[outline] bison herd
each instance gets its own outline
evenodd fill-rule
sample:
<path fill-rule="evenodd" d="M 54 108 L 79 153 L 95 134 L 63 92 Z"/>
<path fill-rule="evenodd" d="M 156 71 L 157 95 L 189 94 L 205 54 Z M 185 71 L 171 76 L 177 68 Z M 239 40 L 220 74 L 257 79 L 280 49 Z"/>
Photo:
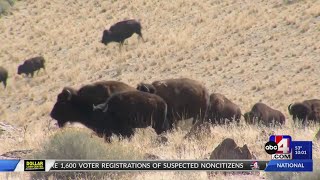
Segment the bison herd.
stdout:
<path fill-rule="evenodd" d="M 210 94 L 206 87 L 199 82 L 188 78 L 177 78 L 157 81 L 150 83 L 141 82 L 135 87 L 116 81 L 101 81 L 85 85 L 78 90 L 71 87 L 64 87 L 61 92 L 57 95 L 56 103 L 50 113 L 51 117 L 56 120 L 59 127 L 64 127 L 67 122 L 80 122 L 97 133 L 101 137 L 105 137 L 108 142 L 112 134 L 120 135 L 124 137 L 131 137 L 134 133 L 135 128 L 145 128 L 151 126 L 157 134 L 169 131 L 176 127 L 178 120 L 193 118 L 193 124 L 207 122 L 214 124 L 224 124 L 232 122 L 239 124 L 242 115 L 246 123 L 251 124 L 263 124 L 267 126 L 280 125 L 285 124 L 286 118 L 280 111 L 274 109 L 263 103 L 257 103 L 253 105 L 250 111 L 243 114 L 239 106 L 234 103 L 222 94 L 216 93 Z M 101 42 L 106 45 L 111 42 L 119 42 L 121 47 L 126 39 L 130 37 L 135 33 L 144 41 L 141 31 L 141 23 L 132 19 L 119 22 L 111 26 L 108 30 L 104 30 Z M 300 120 L 304 125 L 309 121 L 320 122 L 320 100 L 314 99 L 290 104 L 288 107 L 289 114 L 293 116 L 294 121 Z M 41 55 L 30 59 L 25 60 L 24 63 L 18 66 L 18 75 L 24 74 L 34 76 L 34 72 L 39 72 L 41 68 L 45 70 L 45 60 Z M 6 88 L 7 84 L 8 72 L 5 68 L 0 66 L 0 80 Z"/>
<path fill-rule="evenodd" d="M 102 81 L 83 86 L 78 90 L 68 87 L 63 88 L 62 92 L 58 94 L 56 102 L 50 114 L 53 119 L 57 120 L 59 127 L 63 127 L 68 122 L 80 122 L 97 133 L 101 137 L 105 137 L 108 142 L 112 134 L 119 135 L 126 137 L 131 137 L 134 133 L 134 128 L 144 128 L 151 126 L 157 134 L 169 131 L 175 127 L 178 120 L 193 118 L 193 124 L 205 122 L 209 122 L 213 124 L 227 124 L 233 121 L 239 123 L 242 115 L 246 123 L 251 124 L 262 124 L 268 126 L 281 125 L 285 124 L 285 116 L 279 111 L 274 109 L 263 103 L 256 103 L 249 112 L 242 114 L 239 106 L 234 103 L 222 94 L 216 93 L 209 94 L 208 90 L 200 83 L 194 80 L 186 78 L 178 78 L 176 79 L 168 79 L 159 81 L 155 81 L 150 84 L 141 82 L 135 88 L 122 82 L 114 81 Z M 308 120 L 318 121 L 319 117 L 317 112 L 320 105 L 320 100 L 311 100 L 289 105 L 289 112 L 292 114 L 294 119 L 299 119 L 304 123 Z"/>
<path fill-rule="evenodd" d="M 31 58 L 24 61 L 24 63 L 18 66 L 18 69 L 17 74 L 19 75 L 26 74 L 26 76 L 32 75 L 30 76 L 33 77 L 35 72 L 39 73 L 39 72 L 41 68 L 45 70 L 45 61 L 44 57 L 40 56 L 36 56 L 36 57 Z M 7 84 L 8 72 L 4 67 L 0 66 L 0 83 L 1 81 L 6 89 Z"/>

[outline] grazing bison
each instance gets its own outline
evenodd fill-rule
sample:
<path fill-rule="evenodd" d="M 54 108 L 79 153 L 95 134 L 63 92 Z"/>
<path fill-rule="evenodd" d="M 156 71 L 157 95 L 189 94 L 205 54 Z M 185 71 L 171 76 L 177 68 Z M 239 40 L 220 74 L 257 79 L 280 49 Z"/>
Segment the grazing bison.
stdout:
<path fill-rule="evenodd" d="M 37 56 L 39 57 L 30 58 L 32 59 L 25 60 L 23 64 L 18 66 L 18 73 L 19 75 L 24 73 L 25 74 L 28 76 L 30 73 L 32 78 L 34 75 L 34 73 L 36 70 L 38 74 L 40 70 L 42 67 L 45 71 L 45 59 L 41 56 Z"/>
<path fill-rule="evenodd" d="M 136 91 L 136 89 L 124 83 L 115 81 L 100 81 L 87 85 L 83 86 L 78 90 L 69 87 L 65 87 L 62 91 L 57 97 L 57 101 L 54 106 L 50 114 L 52 118 L 57 120 L 59 127 L 63 127 L 67 122 L 73 122 L 82 121 L 80 122 L 90 121 L 92 113 L 92 109 L 93 105 L 97 105 L 106 102 L 104 101 L 112 95 L 112 94 L 127 91 Z"/>
<path fill-rule="evenodd" d="M 207 109 L 209 104 L 209 94 L 206 88 L 200 83 L 194 80 L 186 78 L 180 78 L 178 79 L 170 79 L 159 81 L 155 81 L 151 84 L 147 84 L 143 83 L 138 84 L 137 89 L 141 91 L 147 92 L 158 95 L 163 98 L 166 102 L 168 106 L 168 119 L 170 126 L 170 130 L 174 126 L 177 121 L 183 118 L 187 119 L 193 117 L 193 125 L 197 119 L 205 118 Z"/>
<path fill-rule="evenodd" d="M 241 118 L 241 111 L 239 107 L 223 95 L 219 93 L 212 93 L 210 96 L 210 103 L 207 114 L 208 116 L 207 118 L 213 123 L 224 124 L 226 119 L 230 121 L 232 121 L 234 120 L 239 123 Z"/>
<path fill-rule="evenodd" d="M 6 89 L 7 84 L 8 72 L 5 68 L 4 68 L 0 66 L 0 83 L 1 81 Z"/>
<path fill-rule="evenodd" d="M 109 142 L 112 134 L 121 135 L 125 137 L 131 137 L 134 133 L 134 128 L 144 128 L 152 125 L 158 135 L 168 129 L 169 125 L 166 119 L 167 105 L 163 99 L 156 95 L 138 91 L 125 91 L 111 95 L 106 102 L 95 106 L 89 105 L 82 100 L 74 89 L 68 88 L 64 88 L 62 92 L 58 96 L 57 101 L 50 114 L 51 117 L 57 120 L 59 127 L 64 127 L 67 122 L 80 122 L 97 133 L 101 138 L 104 134 Z"/>
<path fill-rule="evenodd" d="M 302 102 L 298 102 L 293 104 L 290 104 L 288 107 L 289 114 L 292 115 L 294 121 L 295 121 L 296 123 L 297 119 L 302 120 L 302 123 L 305 124 L 307 120 L 312 120 L 316 122 L 320 122 L 320 100 L 316 99 L 309 99 L 311 100 L 306 100 Z"/>
<path fill-rule="evenodd" d="M 122 46 L 125 40 L 130 37 L 135 33 L 139 35 L 139 37 L 143 39 L 141 31 L 141 24 L 137 20 L 131 19 L 132 20 L 127 20 L 121 21 L 113 25 L 108 29 L 110 30 L 104 30 L 102 39 L 101 43 L 105 44 L 106 45 L 111 42 L 116 42 L 120 43 L 120 46 Z"/>
<path fill-rule="evenodd" d="M 131 137 L 134 133 L 134 128 L 145 128 L 151 126 L 155 130 L 158 135 L 169 129 L 169 125 L 166 118 L 167 112 L 167 106 L 165 101 L 160 97 L 156 95 L 144 92 L 136 91 L 129 91 L 125 92 L 119 93 L 113 95 L 104 103 L 93 107 L 94 114 L 93 121 L 97 122 L 98 124 L 102 123 L 102 125 L 98 131 L 98 133 L 103 133 L 106 137 L 108 141 L 112 134 L 120 135 L 124 137 Z"/>
<path fill-rule="evenodd" d="M 263 103 L 257 103 L 252 107 L 251 111 L 244 114 L 245 121 L 250 124 L 253 124 L 257 122 L 263 124 L 267 126 L 274 125 L 277 123 L 281 125 L 283 125 L 285 122 L 285 116 L 280 111 L 273 109 L 265 104 Z"/>

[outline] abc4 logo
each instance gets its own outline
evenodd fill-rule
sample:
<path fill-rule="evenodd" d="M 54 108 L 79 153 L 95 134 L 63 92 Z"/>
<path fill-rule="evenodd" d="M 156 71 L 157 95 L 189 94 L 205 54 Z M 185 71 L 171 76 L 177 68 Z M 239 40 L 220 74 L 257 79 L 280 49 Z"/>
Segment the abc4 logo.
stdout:
<path fill-rule="evenodd" d="M 278 143 L 277 143 L 273 141 L 270 141 L 265 144 L 265 151 L 269 154 L 275 154 L 277 153 L 286 154 L 290 153 L 290 140 L 286 138 L 281 139 Z"/>

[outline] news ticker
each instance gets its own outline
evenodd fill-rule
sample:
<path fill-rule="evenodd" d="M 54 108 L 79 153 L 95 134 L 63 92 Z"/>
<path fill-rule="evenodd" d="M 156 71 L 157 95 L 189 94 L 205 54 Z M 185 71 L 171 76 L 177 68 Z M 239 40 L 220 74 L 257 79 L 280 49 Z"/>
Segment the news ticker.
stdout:
<path fill-rule="evenodd" d="M 0 171 L 5 172 L 43 171 L 47 172 L 68 171 L 171 171 L 169 170 L 176 171 L 262 171 L 273 172 L 290 171 L 292 172 L 313 171 L 313 160 L 274 160 L 269 161 L 251 160 L 202 160 L 200 161 L 196 160 L 192 161 L 190 160 L 178 161 L 174 160 L 170 161 L 149 161 L 145 160 L 141 161 L 122 161 L 110 160 L 106 161 L 96 160 L 18 160 L 0 160 Z"/>

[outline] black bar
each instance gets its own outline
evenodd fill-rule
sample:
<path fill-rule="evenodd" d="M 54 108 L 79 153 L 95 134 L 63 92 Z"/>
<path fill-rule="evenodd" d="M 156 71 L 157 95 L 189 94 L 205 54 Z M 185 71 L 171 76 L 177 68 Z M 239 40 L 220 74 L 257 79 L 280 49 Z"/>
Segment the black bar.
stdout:
<path fill-rule="evenodd" d="M 57 160 L 51 168 L 50 171 L 134 171 L 157 170 L 161 171 L 166 170 L 184 170 L 188 171 L 192 170 L 197 171 L 241 171 L 264 170 L 267 164 L 270 161 L 238 160 L 222 160 L 190 161 L 78 161 L 80 160 L 74 161 L 70 160 L 66 161 Z M 254 169 L 253 166 L 254 162 L 257 162 L 259 167 L 258 169 Z"/>

